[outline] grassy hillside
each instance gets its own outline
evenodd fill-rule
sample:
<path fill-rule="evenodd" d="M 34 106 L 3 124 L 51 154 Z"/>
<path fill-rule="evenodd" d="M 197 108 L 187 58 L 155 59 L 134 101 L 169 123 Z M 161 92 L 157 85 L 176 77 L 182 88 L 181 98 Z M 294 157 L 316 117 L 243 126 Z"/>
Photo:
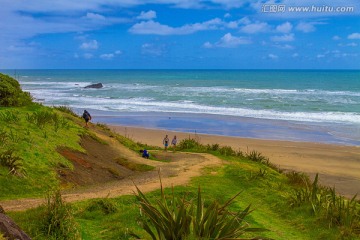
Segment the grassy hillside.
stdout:
<path fill-rule="evenodd" d="M 56 151 L 58 147 L 66 147 L 80 151 L 84 151 L 79 144 L 80 136 L 86 134 L 86 130 L 74 122 L 75 118 L 70 115 L 61 112 L 57 110 L 35 104 L 30 106 L 22 107 L 0 108 L 0 155 L 1 159 L 9 158 L 6 162 L 4 159 L 0 165 L 0 199 L 8 199 L 38 196 L 42 196 L 51 188 L 56 187 L 59 183 L 56 171 L 59 168 L 72 168 L 72 164 L 65 159 Z M 15 167 L 16 172 L 10 173 Z M 11 159 L 17 160 L 11 163 Z"/>
<path fill-rule="evenodd" d="M 60 147 L 82 152 L 86 152 L 81 145 L 81 137 L 88 136 L 96 137 L 97 131 L 105 131 L 112 139 L 117 140 L 130 149 L 136 151 L 142 147 L 137 143 L 112 133 L 103 126 L 93 126 L 89 129 L 84 128 L 81 119 L 73 115 L 65 108 L 56 109 L 30 103 L 24 105 L 0 108 L 0 200 L 34 197 L 48 198 L 48 204 L 37 208 L 21 212 L 13 212 L 7 213 L 34 239 L 134 239 L 134 235 L 147 239 L 152 239 L 139 223 L 144 220 L 143 211 L 139 211 L 139 201 L 133 194 L 110 199 L 108 198 L 82 201 L 70 204 L 63 204 L 59 190 L 48 195 L 49 191 L 61 188 L 61 181 L 57 170 L 64 169 L 70 171 L 76 167 L 57 152 Z M 317 180 L 311 181 L 304 175 L 299 173 L 284 173 L 269 162 L 267 158 L 257 152 L 243 153 L 218 144 L 204 146 L 191 138 L 180 142 L 177 151 L 209 153 L 223 160 L 225 164 L 215 167 L 208 167 L 202 170 L 202 175 L 192 179 L 189 185 L 164 190 L 166 195 L 174 198 L 189 204 L 196 201 L 198 188 L 200 185 L 205 208 L 209 208 L 214 200 L 223 205 L 237 193 L 242 192 L 229 207 L 231 212 L 242 211 L 250 204 L 253 211 L 245 219 L 250 227 L 266 228 L 270 232 L 246 233 L 243 237 L 263 236 L 275 239 L 360 239 L 360 205 L 354 200 L 348 200 L 335 195 L 335 191 L 318 185 Z M 154 205 L 161 194 L 160 189 L 145 195 Z M 105 145 L 111 143 L 98 138 Z M 157 149 L 147 146 L 147 149 Z"/>

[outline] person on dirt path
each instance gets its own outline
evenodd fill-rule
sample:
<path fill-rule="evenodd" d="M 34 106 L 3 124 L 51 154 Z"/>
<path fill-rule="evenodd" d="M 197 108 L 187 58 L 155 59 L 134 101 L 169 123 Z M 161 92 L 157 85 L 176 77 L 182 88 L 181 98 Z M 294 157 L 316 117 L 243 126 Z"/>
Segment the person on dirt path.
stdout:
<path fill-rule="evenodd" d="M 175 151 L 177 143 L 177 139 L 176 135 L 175 135 L 172 140 L 171 143 L 173 147 L 173 151 Z"/>
<path fill-rule="evenodd" d="M 84 118 L 86 125 L 85 123 L 85 127 L 88 127 L 88 123 L 92 118 L 90 114 L 87 110 L 84 110 L 84 112 L 82 116 Z"/>
<path fill-rule="evenodd" d="M 145 149 L 142 151 L 142 157 L 148 159 L 149 159 L 150 155 L 148 151 Z"/>
<path fill-rule="evenodd" d="M 163 140 L 163 142 L 165 149 L 166 152 L 169 145 L 169 139 L 167 134 Z"/>

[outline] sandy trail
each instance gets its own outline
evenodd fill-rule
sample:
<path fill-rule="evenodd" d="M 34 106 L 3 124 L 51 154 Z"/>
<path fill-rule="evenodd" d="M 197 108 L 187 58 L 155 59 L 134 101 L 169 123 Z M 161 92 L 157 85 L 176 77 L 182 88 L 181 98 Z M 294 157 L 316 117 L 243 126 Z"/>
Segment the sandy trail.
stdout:
<path fill-rule="evenodd" d="M 131 161 L 150 165 L 156 167 L 156 170 L 143 173 L 137 173 L 124 179 L 101 184 L 88 186 L 76 189 L 62 191 L 63 199 L 67 202 L 74 202 L 89 199 L 110 197 L 110 198 L 133 193 L 136 189 L 134 183 L 144 192 L 149 192 L 160 188 L 158 172 L 160 169 L 163 186 L 168 187 L 188 184 L 191 178 L 201 175 L 201 170 L 205 167 L 222 165 L 222 161 L 218 158 L 208 154 L 203 154 L 174 152 L 150 151 L 151 154 L 159 155 L 163 158 L 171 160 L 168 162 L 164 162 L 148 160 L 140 157 L 139 155 L 120 144 L 114 139 L 98 131 L 97 134 L 98 137 L 109 142 L 110 146 L 122 156 Z M 17 200 L 9 200 L 0 202 L 5 211 L 21 211 L 37 207 L 45 203 L 45 199 L 21 199 Z"/>
<path fill-rule="evenodd" d="M 154 129 L 150 129 L 120 126 L 113 126 L 112 129 L 116 132 L 122 135 L 126 135 L 136 141 L 157 146 L 162 146 L 162 140 L 167 133 L 170 139 L 176 135 L 180 141 L 185 138 L 196 138 L 203 144 L 217 144 L 230 146 L 234 149 L 239 149 L 244 152 L 255 150 L 260 152 L 269 158 L 272 163 L 279 165 L 283 169 L 304 172 L 312 176 L 319 173 L 321 183 L 331 187 L 335 186 L 338 193 L 350 198 L 358 193 L 360 198 L 360 146 L 348 146 L 325 144 L 306 142 L 299 142 L 268 140 L 243 138 L 200 134 L 177 132 Z"/>

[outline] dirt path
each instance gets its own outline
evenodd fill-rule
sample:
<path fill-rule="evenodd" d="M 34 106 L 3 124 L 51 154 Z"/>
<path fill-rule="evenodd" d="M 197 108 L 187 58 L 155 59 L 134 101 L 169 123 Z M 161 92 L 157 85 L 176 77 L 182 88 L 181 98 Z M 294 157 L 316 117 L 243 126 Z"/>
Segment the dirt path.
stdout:
<path fill-rule="evenodd" d="M 133 162 L 154 166 L 156 169 L 152 171 L 140 173 L 138 172 L 118 180 L 86 186 L 79 188 L 70 190 L 66 190 L 62 192 L 63 197 L 66 202 L 74 202 L 89 199 L 111 197 L 115 197 L 123 195 L 132 194 L 136 189 L 134 183 L 144 192 L 149 192 L 158 189 L 160 186 L 158 172 L 160 169 L 163 186 L 168 187 L 188 184 L 191 178 L 201 175 L 201 171 L 204 167 L 220 165 L 223 162 L 218 158 L 208 154 L 202 154 L 192 153 L 153 151 L 149 152 L 160 158 L 168 160 L 167 162 L 154 161 L 142 158 L 136 153 L 123 146 L 115 139 L 108 136 L 100 131 L 96 131 L 96 135 L 101 139 L 109 143 L 109 147 L 121 157 Z M 36 207 L 45 203 L 45 199 L 21 199 L 17 200 L 0 201 L 0 205 L 7 211 L 21 211 Z"/>

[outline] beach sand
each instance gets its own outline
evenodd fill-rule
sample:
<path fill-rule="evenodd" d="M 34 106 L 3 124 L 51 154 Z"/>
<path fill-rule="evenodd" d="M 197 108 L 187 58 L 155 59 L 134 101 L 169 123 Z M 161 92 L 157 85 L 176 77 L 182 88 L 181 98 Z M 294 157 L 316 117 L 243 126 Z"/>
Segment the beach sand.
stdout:
<path fill-rule="evenodd" d="M 332 187 L 336 187 L 337 192 L 347 197 L 351 197 L 360 192 L 360 147 L 356 146 L 333 145 L 309 142 L 299 142 L 256 139 L 200 134 L 180 132 L 176 132 L 165 130 L 151 129 L 121 126 L 111 126 L 112 129 L 121 135 L 126 136 L 138 142 L 162 147 L 162 141 L 165 135 L 169 135 L 170 141 L 175 134 L 178 138 L 178 142 L 185 138 L 192 138 L 196 137 L 203 144 L 212 144 L 216 143 L 230 146 L 234 149 L 239 149 L 244 152 L 255 150 L 260 152 L 269 158 L 272 163 L 279 165 L 282 169 L 300 171 L 308 174 L 313 178 L 317 172 L 319 175 L 321 184 Z"/>

